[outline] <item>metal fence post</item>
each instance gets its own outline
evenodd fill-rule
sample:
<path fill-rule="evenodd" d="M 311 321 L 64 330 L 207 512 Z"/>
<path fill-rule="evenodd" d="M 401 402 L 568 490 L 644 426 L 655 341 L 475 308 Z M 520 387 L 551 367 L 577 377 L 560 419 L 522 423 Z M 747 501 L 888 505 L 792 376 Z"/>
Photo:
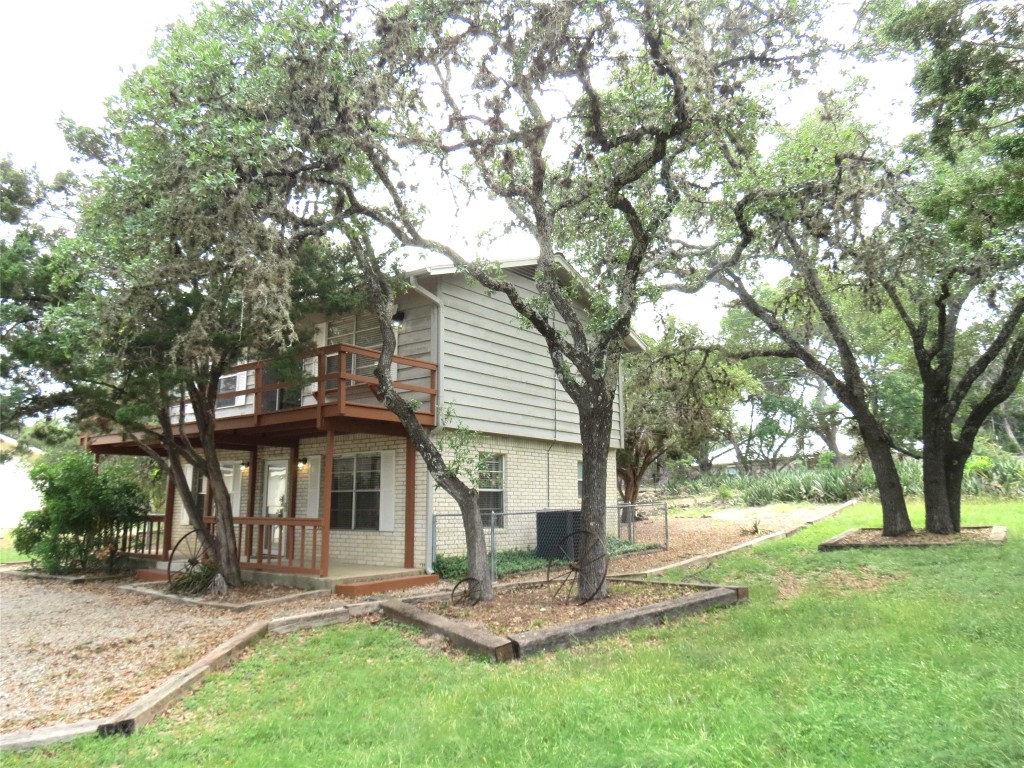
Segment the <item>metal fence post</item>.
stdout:
<path fill-rule="evenodd" d="M 430 561 L 428 565 L 431 573 L 435 572 L 434 565 L 436 561 L 437 549 L 438 519 L 437 515 L 431 515 L 431 534 L 429 558 Z"/>
<path fill-rule="evenodd" d="M 667 502 L 662 502 L 663 515 L 664 521 L 664 538 L 663 542 L 665 551 L 669 549 L 669 531 L 668 510 L 668 506 Z"/>
<path fill-rule="evenodd" d="M 490 555 L 491 577 L 492 581 L 497 581 L 496 558 L 496 553 L 495 528 L 496 516 L 492 513 L 490 521 Z"/>

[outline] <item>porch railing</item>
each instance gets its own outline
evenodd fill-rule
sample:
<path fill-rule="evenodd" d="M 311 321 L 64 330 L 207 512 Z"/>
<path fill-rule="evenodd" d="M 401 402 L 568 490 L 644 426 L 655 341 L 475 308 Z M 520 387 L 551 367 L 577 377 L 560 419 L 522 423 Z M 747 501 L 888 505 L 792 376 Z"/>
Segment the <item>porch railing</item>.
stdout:
<path fill-rule="evenodd" d="M 241 568 L 246 569 L 289 573 L 321 575 L 323 561 L 324 528 L 322 519 L 300 517 L 294 518 L 260 517 L 235 517 L 233 521 Z M 212 532 L 215 526 L 215 518 L 209 516 L 204 520 Z"/>
<path fill-rule="evenodd" d="M 132 555 L 163 559 L 167 557 L 165 537 L 165 515 L 147 515 L 138 523 L 128 526 L 120 526 L 110 530 L 101 538 L 106 542 L 114 544 L 119 552 Z"/>

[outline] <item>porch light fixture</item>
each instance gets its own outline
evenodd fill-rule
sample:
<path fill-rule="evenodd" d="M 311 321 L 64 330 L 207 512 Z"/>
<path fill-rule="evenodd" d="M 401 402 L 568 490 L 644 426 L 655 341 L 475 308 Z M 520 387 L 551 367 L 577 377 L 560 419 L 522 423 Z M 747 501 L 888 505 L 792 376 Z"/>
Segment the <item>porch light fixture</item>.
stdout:
<path fill-rule="evenodd" d="M 393 315 L 392 320 L 392 325 L 395 330 L 400 330 L 403 328 L 405 320 L 405 315 L 404 311 L 399 310 Z"/>
<path fill-rule="evenodd" d="M 297 469 L 301 470 L 307 467 L 308 461 L 309 460 L 305 457 L 301 457 L 297 462 Z"/>
<path fill-rule="evenodd" d="M 250 466 L 249 462 L 241 462 L 240 465 L 241 470 L 244 472 L 249 470 Z"/>

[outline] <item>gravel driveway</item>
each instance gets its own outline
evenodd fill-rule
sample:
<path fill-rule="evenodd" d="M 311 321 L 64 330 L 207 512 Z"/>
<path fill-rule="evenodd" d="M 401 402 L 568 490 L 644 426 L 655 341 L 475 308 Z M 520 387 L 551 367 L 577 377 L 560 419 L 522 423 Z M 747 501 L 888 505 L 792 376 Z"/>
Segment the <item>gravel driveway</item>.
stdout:
<path fill-rule="evenodd" d="M 241 612 L 178 603 L 121 590 L 112 581 L 81 584 L 19 578 L 0 569 L 0 733 L 112 715 L 162 682 L 169 675 L 187 666 L 251 623 L 345 604 L 346 600 L 321 595 Z M 718 511 L 709 518 L 670 518 L 670 551 L 656 551 L 612 560 L 610 573 L 634 572 L 725 549 L 763 534 L 799 525 L 827 508 L 774 512 L 763 509 Z M 756 519 L 760 533 L 750 531 Z"/>
<path fill-rule="evenodd" d="M 319 596 L 260 609 L 239 612 L 188 605 L 120 590 L 111 582 L 75 584 L 49 580 L 24 579 L 0 573 L 0 733 L 111 715 L 160 683 L 164 678 L 185 667 L 252 622 L 344 604 L 341 600 Z"/>

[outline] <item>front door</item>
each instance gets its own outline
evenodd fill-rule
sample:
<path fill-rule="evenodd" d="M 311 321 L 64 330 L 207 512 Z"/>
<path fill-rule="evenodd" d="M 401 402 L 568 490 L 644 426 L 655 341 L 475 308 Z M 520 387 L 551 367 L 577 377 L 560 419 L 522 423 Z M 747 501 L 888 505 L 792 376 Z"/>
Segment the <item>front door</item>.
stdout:
<path fill-rule="evenodd" d="M 269 518 L 284 518 L 287 514 L 288 484 L 288 461 L 284 459 L 267 461 L 265 473 L 263 515 Z M 263 551 L 266 555 L 274 557 L 278 555 L 281 541 L 282 526 L 269 524 L 261 526 L 262 532 L 261 538 Z"/>

